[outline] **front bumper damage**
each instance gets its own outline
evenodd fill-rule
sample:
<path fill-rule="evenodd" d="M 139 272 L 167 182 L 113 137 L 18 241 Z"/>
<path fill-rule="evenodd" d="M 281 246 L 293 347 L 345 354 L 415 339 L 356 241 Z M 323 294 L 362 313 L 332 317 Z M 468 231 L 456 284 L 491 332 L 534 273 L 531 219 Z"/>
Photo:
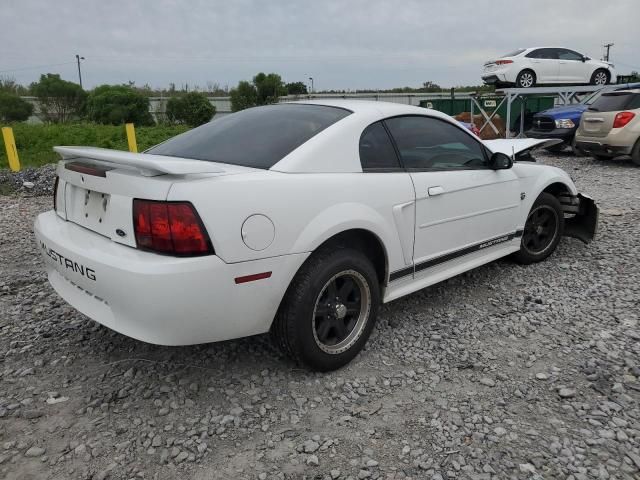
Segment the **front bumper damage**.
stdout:
<path fill-rule="evenodd" d="M 586 243 L 591 242 L 594 238 L 598 229 L 599 213 L 599 208 L 593 199 L 588 196 L 581 194 L 575 196 L 569 195 L 561 195 L 559 198 L 565 214 L 565 221 L 564 236 L 576 238 Z"/>

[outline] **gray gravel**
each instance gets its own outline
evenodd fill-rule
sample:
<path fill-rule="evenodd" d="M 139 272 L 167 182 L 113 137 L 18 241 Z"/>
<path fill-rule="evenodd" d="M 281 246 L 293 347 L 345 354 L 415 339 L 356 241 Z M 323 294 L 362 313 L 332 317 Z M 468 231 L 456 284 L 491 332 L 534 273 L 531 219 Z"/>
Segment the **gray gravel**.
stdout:
<path fill-rule="evenodd" d="M 47 283 L 30 231 L 34 216 L 52 205 L 49 197 L 0 196 L 0 478 L 111 479 L 227 479 L 377 479 L 640 479 L 640 327 L 638 323 L 640 295 L 640 170 L 628 161 L 602 162 L 568 156 L 545 156 L 543 162 L 566 168 L 581 189 L 598 200 L 603 210 L 598 240 L 588 246 L 566 238 L 548 262 L 526 267 L 501 260 L 384 306 L 368 347 L 350 366 L 330 374 L 313 374 L 296 368 L 280 355 L 266 336 L 208 345 L 174 348 L 152 346 L 123 337 L 87 319 L 60 300 Z"/>

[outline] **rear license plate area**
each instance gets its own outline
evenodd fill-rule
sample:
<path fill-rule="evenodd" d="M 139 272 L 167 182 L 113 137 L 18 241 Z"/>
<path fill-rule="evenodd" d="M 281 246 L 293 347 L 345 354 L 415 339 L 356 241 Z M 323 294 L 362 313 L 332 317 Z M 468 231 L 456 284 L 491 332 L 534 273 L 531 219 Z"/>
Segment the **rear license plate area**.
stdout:
<path fill-rule="evenodd" d="M 107 230 L 105 228 L 105 223 L 109 208 L 110 196 L 109 194 L 91 190 L 67 183 L 66 192 L 67 218 L 71 221 L 94 231 L 102 233 Z"/>

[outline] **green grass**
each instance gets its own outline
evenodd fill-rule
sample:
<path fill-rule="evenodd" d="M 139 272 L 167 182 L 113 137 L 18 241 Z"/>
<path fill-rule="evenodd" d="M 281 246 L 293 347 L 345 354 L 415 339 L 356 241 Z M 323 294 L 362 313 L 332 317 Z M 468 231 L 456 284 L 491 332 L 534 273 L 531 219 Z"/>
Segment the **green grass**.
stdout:
<path fill-rule="evenodd" d="M 19 123 L 5 126 L 12 126 L 20 161 L 22 167 L 35 167 L 59 161 L 59 155 L 53 151 L 53 147 L 62 145 L 91 146 L 122 150 L 128 150 L 126 135 L 124 125 L 120 126 L 101 125 L 88 123 L 74 124 L 34 124 Z M 138 151 L 142 151 L 171 137 L 188 130 L 187 126 L 169 126 L 161 125 L 150 127 L 136 127 L 136 132 Z M 0 134 L 0 168 L 9 168 L 3 139 Z"/>

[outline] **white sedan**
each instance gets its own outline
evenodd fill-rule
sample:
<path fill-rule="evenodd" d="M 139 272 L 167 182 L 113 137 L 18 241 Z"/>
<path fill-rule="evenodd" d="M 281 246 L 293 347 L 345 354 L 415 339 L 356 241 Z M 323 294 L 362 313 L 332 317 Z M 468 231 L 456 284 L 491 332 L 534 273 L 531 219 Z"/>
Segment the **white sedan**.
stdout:
<path fill-rule="evenodd" d="M 594 60 L 585 55 L 566 48 L 548 47 L 541 48 L 522 48 L 507 54 L 497 59 L 486 62 L 483 69 L 482 78 L 485 83 L 492 84 L 499 86 L 510 85 L 520 88 L 527 88 L 547 84 L 563 84 L 576 85 L 581 84 L 604 85 L 615 82 L 617 78 L 612 63 Z"/>
<path fill-rule="evenodd" d="M 383 102 L 347 101 L 323 102 L 317 101 L 259 107 L 228 115 L 171 139 L 141 154 L 86 147 L 55 147 L 64 159 L 58 164 L 54 209 L 36 217 L 35 234 L 45 260 L 51 285 L 69 304 L 99 323 L 131 337 L 156 344 L 179 345 L 217 341 L 269 332 L 294 360 L 316 370 L 332 370 L 349 362 L 363 347 L 373 328 L 380 302 L 388 302 L 509 254 L 522 263 L 540 262 L 553 252 L 564 233 L 590 242 L 595 233 L 598 211 L 593 201 L 580 195 L 564 170 L 533 163 L 528 151 L 545 140 L 497 140 L 483 142 L 448 116 L 432 110 Z"/>

